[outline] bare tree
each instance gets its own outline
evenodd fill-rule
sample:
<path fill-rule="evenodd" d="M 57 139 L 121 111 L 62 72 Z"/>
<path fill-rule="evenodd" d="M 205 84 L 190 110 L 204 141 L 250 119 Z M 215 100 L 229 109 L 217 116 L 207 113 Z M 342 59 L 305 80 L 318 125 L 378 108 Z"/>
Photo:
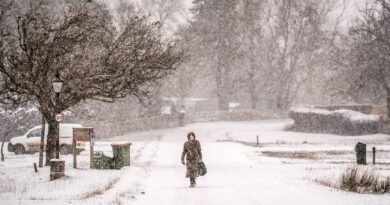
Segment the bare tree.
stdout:
<path fill-rule="evenodd" d="M 207 1 L 201 0 L 194 0 L 195 7 L 191 10 L 195 13 L 195 20 L 191 22 L 190 31 L 197 37 L 193 39 L 198 46 L 196 49 L 198 49 L 200 64 L 206 64 L 214 78 L 215 86 L 215 95 L 218 101 L 218 110 L 228 110 L 234 88 L 233 78 L 235 73 L 233 71 L 237 70 L 236 61 L 238 57 L 239 41 L 237 41 L 238 33 L 237 25 L 238 21 L 238 0 L 230 0 L 226 1 L 218 0 Z"/>
<path fill-rule="evenodd" d="M 1 161 L 4 161 L 5 157 L 4 156 L 4 150 L 3 152 L 5 142 L 7 137 L 9 136 L 10 132 L 11 125 L 9 125 L 13 122 L 8 119 L 7 118 L 4 122 L 2 129 L 2 133 L 1 131 L 2 136 L 1 151 L 0 149 L 1 157 Z M 8 112 L 4 112 L 5 116 L 7 116 Z"/>
<path fill-rule="evenodd" d="M 6 12 L 9 11 L 12 6 L 12 2 L 10 1 L 4 0 L 0 0 L 0 25 L 2 25 L 2 27 L 0 29 L 0 38 L 1 38 L 11 35 L 5 30 L 5 24 L 6 20 L 9 16 L 10 14 Z M 5 127 L 3 123 L 2 129 L 3 133 L 1 133 L 2 135 L 2 139 L 1 148 L 0 153 L 1 151 L 1 161 L 4 161 L 4 156 L 3 149 L 5 141 L 9 134 L 9 130 L 10 126 L 9 125 L 10 121 L 6 119 L 3 122 L 5 123 Z M 4 47 L 5 46 L 3 41 L 0 39 L 0 49 L 1 51 Z M 6 116 L 7 112 L 5 111 L 4 110 L 3 115 Z M 1 55 L 0 57 L 0 61 L 2 59 Z M 0 79 L 1 81 L 1 77 Z"/>
<path fill-rule="evenodd" d="M 193 51 L 197 48 L 193 44 L 192 39 L 194 36 L 190 29 L 186 26 L 182 26 L 175 34 L 178 39 L 179 37 L 178 46 L 187 52 L 190 52 L 192 49 L 192 56 L 185 56 L 189 59 L 186 63 L 182 64 L 180 69 L 178 70 L 166 80 L 164 81 L 164 85 L 159 92 L 161 94 L 164 96 L 176 97 L 180 97 L 183 102 L 184 98 L 191 95 L 190 91 L 191 91 L 193 85 L 197 77 L 199 77 L 199 73 L 202 73 L 196 64 L 196 57 L 191 57 L 197 54 Z"/>
<path fill-rule="evenodd" d="M 59 153 L 59 147 L 55 144 L 59 136 L 58 125 L 53 118 L 57 110 L 63 111 L 88 99 L 110 102 L 114 102 L 118 99 L 131 95 L 141 98 L 149 95 L 149 88 L 176 69 L 182 60 L 183 53 L 175 50 L 174 43 L 163 44 L 157 34 L 157 24 L 151 23 L 144 17 L 131 17 L 122 32 L 116 34 L 109 14 L 105 7 L 96 3 L 87 3 L 81 2 L 78 7 L 69 7 L 65 6 L 63 11 L 52 11 L 55 3 L 47 1 L 32 2 L 26 12 L 16 17 L 14 29 L 9 31 L 12 36 L 2 36 L 1 42 L 7 46 L 0 53 L 0 76 L 2 80 L 0 86 L 0 95 L 3 103 L 19 103 L 23 101 L 34 101 L 48 124 L 48 133 L 46 153 L 46 164 Z M 57 105 L 53 98 L 54 92 L 50 81 L 57 72 L 61 75 L 65 82 L 60 101 Z M 64 15 L 55 15 L 59 13 Z"/>
<path fill-rule="evenodd" d="M 273 68 L 272 76 L 273 82 L 272 86 L 276 96 L 275 101 L 277 109 L 282 110 L 288 109 L 291 104 L 295 99 L 301 87 L 312 76 L 314 71 L 324 62 L 323 58 L 328 55 L 329 31 L 325 26 L 328 21 L 328 17 L 334 6 L 334 2 L 328 2 L 307 0 L 301 1 L 292 0 L 290 1 L 281 1 L 275 2 L 276 11 L 275 12 L 275 17 L 271 19 L 272 23 L 271 30 L 277 50 L 275 54 L 277 57 L 276 62 Z"/>
<path fill-rule="evenodd" d="M 387 114 L 390 118 L 390 54 L 390 0 L 375 0 L 372 4 L 368 4 L 364 11 L 362 11 L 362 18 L 358 19 L 350 31 L 350 36 L 353 42 L 352 44 L 351 51 L 353 69 L 346 73 L 349 77 L 352 86 L 351 89 L 368 93 L 374 93 L 375 95 L 371 97 L 379 96 L 387 102 Z"/>
<path fill-rule="evenodd" d="M 135 12 L 135 8 L 134 7 L 129 1 L 123 0 L 119 0 L 118 3 L 118 4 L 115 9 L 114 21 L 115 20 L 117 24 L 116 26 L 118 31 L 119 30 L 123 30 L 127 23 L 127 20 L 133 16 L 134 16 Z"/>
<path fill-rule="evenodd" d="M 241 3 L 240 22 L 241 38 L 241 47 L 242 59 L 247 65 L 242 73 L 245 73 L 242 81 L 245 82 L 249 96 L 249 100 L 250 106 L 253 110 L 257 109 L 259 98 L 266 93 L 269 77 L 268 79 L 270 69 L 274 60 L 273 54 L 274 46 L 269 43 L 273 40 L 269 38 L 269 32 L 267 27 L 267 23 L 271 15 L 269 15 L 270 5 L 268 1 L 264 0 L 243 0 Z"/>
<path fill-rule="evenodd" d="M 140 7 L 149 15 L 150 15 L 155 18 L 158 22 L 159 30 L 164 30 L 160 32 L 166 32 L 169 30 L 174 30 L 174 27 L 176 27 L 180 17 L 187 16 L 187 12 L 185 8 L 184 1 L 180 0 L 142 0 L 142 7 L 141 5 L 137 6 Z"/>

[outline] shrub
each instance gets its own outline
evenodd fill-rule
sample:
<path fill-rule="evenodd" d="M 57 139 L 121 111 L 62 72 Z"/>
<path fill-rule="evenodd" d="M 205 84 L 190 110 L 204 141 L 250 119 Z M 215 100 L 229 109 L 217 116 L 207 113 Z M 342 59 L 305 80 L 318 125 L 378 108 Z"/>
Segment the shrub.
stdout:
<path fill-rule="evenodd" d="M 357 167 L 352 167 L 354 168 L 349 168 L 341 175 L 339 185 L 340 189 L 353 192 L 362 193 L 390 193 L 390 177 L 382 178 L 376 173 L 372 170 L 366 169 L 362 170 Z"/>

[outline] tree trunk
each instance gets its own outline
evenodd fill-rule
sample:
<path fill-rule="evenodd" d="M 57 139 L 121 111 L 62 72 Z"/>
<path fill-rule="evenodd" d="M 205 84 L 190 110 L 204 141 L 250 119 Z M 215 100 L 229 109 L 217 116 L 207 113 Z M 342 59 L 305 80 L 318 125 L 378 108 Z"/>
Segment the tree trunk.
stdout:
<path fill-rule="evenodd" d="M 224 84 L 223 82 L 224 80 L 222 76 L 223 76 L 223 68 L 219 67 L 218 67 L 216 71 L 216 86 L 217 92 L 216 90 L 217 96 L 218 106 L 218 110 L 223 111 L 227 111 L 229 108 L 229 103 L 227 99 L 225 88 L 223 85 Z"/>
<path fill-rule="evenodd" d="M 252 93 L 251 94 L 251 108 L 252 110 L 256 110 L 257 108 L 257 103 L 258 99 L 256 94 Z"/>
<path fill-rule="evenodd" d="M 42 125 L 41 138 L 40 145 L 39 160 L 39 167 L 42 167 L 43 165 L 43 159 L 44 145 L 45 129 L 46 125 L 45 127 L 45 119 L 42 115 Z"/>
<path fill-rule="evenodd" d="M 4 161 L 4 156 L 3 149 L 5 141 L 6 135 L 4 134 L 2 139 L 1 150 L 1 161 Z"/>
<path fill-rule="evenodd" d="M 56 158 L 56 152 L 58 152 L 60 151 L 56 149 L 56 140 L 59 133 L 58 132 L 58 123 L 54 120 L 52 119 L 55 117 L 51 117 L 53 118 L 49 120 L 46 119 L 48 124 L 48 133 L 46 147 L 46 166 L 49 166 L 50 164 L 50 160 Z"/>
<path fill-rule="evenodd" d="M 276 97 L 276 107 L 278 111 L 282 111 L 283 109 L 283 96 L 282 98 L 283 87 L 282 89 L 280 88 L 279 87 L 279 91 Z M 280 84 L 279 86 L 281 86 Z"/>
<path fill-rule="evenodd" d="M 258 95 L 256 87 L 257 87 L 256 83 L 257 83 L 254 76 L 255 74 L 255 69 L 253 63 L 251 66 L 251 72 L 249 74 L 249 83 L 250 101 L 251 109 L 254 110 L 256 110 L 257 107 Z"/>
<path fill-rule="evenodd" d="M 218 108 L 219 111 L 228 111 L 229 109 L 229 101 L 228 101 L 224 90 L 220 89 L 221 90 L 217 90 L 217 94 Z"/>
<path fill-rule="evenodd" d="M 251 108 L 252 110 L 256 110 L 257 109 L 257 105 L 258 97 L 256 92 L 256 88 L 255 88 L 256 86 L 254 80 L 255 79 L 250 80 L 254 82 L 251 82 L 250 89 L 250 102 Z"/>
<path fill-rule="evenodd" d="M 387 116 L 389 120 L 390 118 L 390 89 L 387 89 Z"/>
<path fill-rule="evenodd" d="M 387 106 L 386 104 L 387 108 L 386 110 L 387 112 L 387 116 L 389 120 L 390 118 L 390 85 L 389 87 L 385 77 L 386 76 L 384 71 L 382 68 L 380 71 L 382 83 L 382 86 L 386 92 L 386 100 Z"/>
<path fill-rule="evenodd" d="M 221 111 L 227 111 L 229 110 L 229 106 L 225 96 L 224 97 L 223 93 L 219 93 L 218 95 L 217 93 L 218 103 L 218 110 Z M 220 92 L 224 92 L 222 91 L 217 91 Z"/>

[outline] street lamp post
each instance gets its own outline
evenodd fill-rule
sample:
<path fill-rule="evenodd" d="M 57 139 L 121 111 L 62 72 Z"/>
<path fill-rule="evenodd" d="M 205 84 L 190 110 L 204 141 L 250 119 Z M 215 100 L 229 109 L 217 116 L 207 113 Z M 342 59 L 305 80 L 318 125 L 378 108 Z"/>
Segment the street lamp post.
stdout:
<path fill-rule="evenodd" d="M 53 76 L 52 83 L 55 94 L 55 116 L 61 112 L 59 104 L 60 100 L 60 94 L 62 91 L 63 84 L 64 82 L 61 78 L 58 71 L 57 72 L 54 78 Z M 55 136 L 56 138 L 56 158 L 59 159 L 59 154 L 60 150 L 59 149 L 59 138 L 60 140 L 59 131 L 59 123 L 56 119 L 57 127 L 57 135 Z"/>

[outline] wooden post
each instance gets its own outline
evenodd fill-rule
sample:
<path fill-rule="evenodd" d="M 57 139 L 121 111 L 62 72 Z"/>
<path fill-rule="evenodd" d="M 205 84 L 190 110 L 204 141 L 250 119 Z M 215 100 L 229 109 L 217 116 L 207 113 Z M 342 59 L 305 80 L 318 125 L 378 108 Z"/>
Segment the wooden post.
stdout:
<path fill-rule="evenodd" d="M 77 168 L 77 152 L 76 148 L 77 144 L 75 137 L 74 137 L 73 137 L 72 141 L 72 145 L 73 161 L 73 168 Z M 74 136 L 74 134 L 72 135 Z"/>
<path fill-rule="evenodd" d="M 50 161 L 50 179 L 51 181 L 62 177 L 65 176 L 65 160 L 53 159 L 51 160 Z"/>
<path fill-rule="evenodd" d="M 375 157 L 376 159 L 376 148 L 374 147 L 372 148 L 372 152 L 373 156 L 372 154 L 373 158 L 373 165 L 377 164 L 376 163 L 375 159 L 376 161 Z"/>
<path fill-rule="evenodd" d="M 91 136 L 92 132 L 91 134 L 91 130 L 89 130 L 90 142 L 90 167 L 91 169 L 95 168 L 93 166 L 93 140 Z"/>
<path fill-rule="evenodd" d="M 259 146 L 259 136 L 258 135 L 256 136 L 257 142 L 257 146 Z"/>
<path fill-rule="evenodd" d="M 33 163 L 35 172 L 37 173 L 38 172 L 37 165 L 36 163 Z"/>
<path fill-rule="evenodd" d="M 93 143 L 94 139 L 91 139 L 91 134 L 94 134 L 93 129 L 94 128 L 88 127 L 82 127 L 80 128 L 73 128 L 73 147 L 72 145 L 73 153 L 73 167 L 76 168 L 77 168 L 77 158 L 76 160 L 77 152 L 77 141 L 90 142 L 90 168 L 93 168 Z"/>

